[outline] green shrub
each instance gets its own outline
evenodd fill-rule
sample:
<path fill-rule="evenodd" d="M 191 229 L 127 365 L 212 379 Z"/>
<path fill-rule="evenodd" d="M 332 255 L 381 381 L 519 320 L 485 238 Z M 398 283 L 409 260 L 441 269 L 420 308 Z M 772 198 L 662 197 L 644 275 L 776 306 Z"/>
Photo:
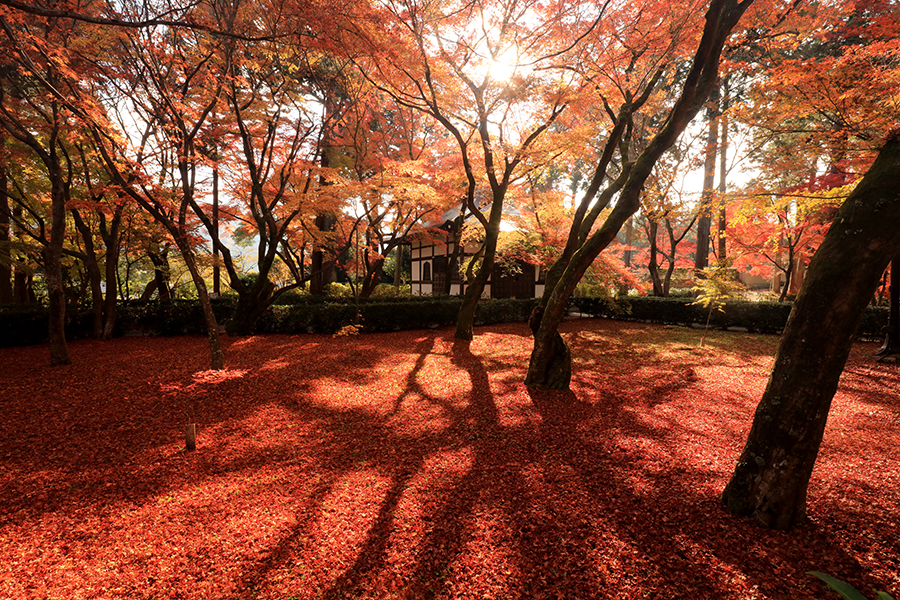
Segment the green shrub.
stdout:
<path fill-rule="evenodd" d="M 382 283 L 377 285 L 371 296 L 371 299 L 386 298 L 408 297 L 412 297 L 411 284 L 403 285 L 398 288 L 390 284 Z"/>
<path fill-rule="evenodd" d="M 475 324 L 479 325 L 509 322 L 518 322 L 527 321 L 532 311 L 538 303 L 539 299 L 491 299 L 479 301 L 475 316 Z"/>
<path fill-rule="evenodd" d="M 828 588 L 838 593 L 845 600 L 867 600 L 865 596 L 854 587 L 845 582 L 824 573 L 818 572 L 808 572 L 807 575 L 812 575 L 819 578 L 826 584 Z M 885 592 L 876 592 L 876 596 L 877 600 L 894 600 L 893 596 Z"/>
<path fill-rule="evenodd" d="M 442 327 L 455 324 L 462 300 L 455 297 L 430 297 L 410 300 L 405 298 L 388 300 L 370 299 L 360 305 L 360 315 L 363 332 L 381 332 Z M 271 307 L 261 319 L 257 327 L 259 331 L 275 333 L 335 333 L 353 322 L 356 315 L 356 306 L 348 303 L 327 302 L 318 304 L 304 304 Z M 532 299 L 518 300 L 500 300 L 491 299 L 480 301 L 475 316 L 475 324 L 480 325 L 504 322 L 526 321 L 537 301 Z"/>
<path fill-rule="evenodd" d="M 615 315 L 602 299 L 573 298 L 572 302 L 579 311 L 589 315 L 657 323 L 682 325 L 703 324 L 706 320 L 709 310 L 698 305 L 693 305 L 685 298 L 665 298 L 650 296 L 628 296 L 627 301 L 630 306 L 630 313 L 623 315 Z M 786 323 L 793 304 L 786 302 L 754 302 L 738 299 L 732 299 L 725 302 L 722 312 L 714 311 L 710 318 L 710 327 L 719 329 L 736 328 L 762 333 L 781 333 Z M 886 308 L 868 306 L 856 335 L 862 338 L 877 339 L 883 335 L 882 328 L 887 324 L 888 312 Z"/>
<path fill-rule="evenodd" d="M 626 296 L 620 297 L 615 297 L 605 293 L 604 295 L 595 297 L 572 297 L 570 300 L 570 305 L 575 308 L 578 312 L 593 316 L 600 316 L 610 318 L 624 318 L 631 314 L 631 297 Z"/>
<path fill-rule="evenodd" d="M 7 305 L 0 308 L 0 347 L 17 346 L 37 344 L 47 341 L 48 337 L 49 315 L 47 308 L 40 306 Z"/>
<path fill-rule="evenodd" d="M 325 284 L 325 293 L 327 296 L 338 297 L 351 297 L 353 293 L 350 285 L 336 282 Z"/>
<path fill-rule="evenodd" d="M 692 298 L 696 295 L 693 288 L 670 288 L 669 293 L 669 298 Z"/>
<path fill-rule="evenodd" d="M 399 296 L 363 299 L 359 308 L 364 332 L 422 329 L 453 325 L 463 300 L 458 297 Z M 299 294 L 288 299 L 291 303 L 271 306 L 257 322 L 257 331 L 275 333 L 333 333 L 355 322 L 357 308 L 351 297 L 321 297 Z M 690 304 L 691 299 L 630 296 L 621 299 L 581 297 L 572 298 L 571 303 L 579 312 L 590 315 L 650 322 L 686 325 L 705 322 L 709 310 Z M 205 334 L 205 322 L 198 302 L 194 300 L 175 300 L 168 302 L 128 302 L 119 306 L 114 335 L 136 332 L 151 335 Z M 742 328 L 752 332 L 779 333 L 783 328 L 791 308 L 791 303 L 730 301 L 724 305 L 724 312 L 713 311 L 710 328 Z M 41 306 L 6 305 L 0 308 L 0 346 L 15 346 L 47 342 L 48 309 Z M 475 318 L 476 325 L 505 322 L 526 321 L 538 301 L 533 299 L 490 300 L 480 300 Z M 884 307 L 868 307 L 856 335 L 879 340 L 888 319 L 888 309 Z M 92 311 L 69 309 L 67 313 L 67 337 L 71 339 L 90 336 L 93 322 Z M 236 297 L 226 296 L 211 301 L 220 326 L 225 324 L 236 307 Z"/>
<path fill-rule="evenodd" d="M 169 301 L 134 302 L 119 307 L 116 324 L 116 331 L 119 336 L 127 331 L 138 332 L 148 335 L 206 334 L 206 324 L 199 301 L 178 299 Z M 226 323 L 233 313 L 237 302 L 236 296 L 225 296 L 210 300 L 219 325 Z"/>
<path fill-rule="evenodd" d="M 445 297 L 421 302 L 374 302 L 365 304 L 360 307 L 365 332 L 378 331 L 391 331 L 434 328 L 454 324 L 462 303 L 462 299 Z"/>
<path fill-rule="evenodd" d="M 261 332 L 293 334 L 304 333 L 335 333 L 344 326 L 354 322 L 356 315 L 356 307 L 349 303 L 324 302 L 312 304 L 298 304 L 287 306 L 272 306 L 262 316 L 257 323 L 256 330 Z"/>

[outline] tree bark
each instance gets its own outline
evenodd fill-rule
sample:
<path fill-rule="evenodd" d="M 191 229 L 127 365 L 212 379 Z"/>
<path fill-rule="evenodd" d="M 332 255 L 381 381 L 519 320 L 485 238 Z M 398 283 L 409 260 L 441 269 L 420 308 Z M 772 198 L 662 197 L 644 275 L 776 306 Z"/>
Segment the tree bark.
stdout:
<path fill-rule="evenodd" d="M 659 273 L 659 264 L 657 259 L 658 253 L 658 244 L 657 240 L 658 230 L 658 221 L 652 219 L 649 223 L 648 239 L 650 244 L 649 251 L 649 255 L 648 270 L 650 275 L 653 288 L 653 295 L 659 297 L 664 297 L 666 294 L 663 288 L 663 283 Z"/>
<path fill-rule="evenodd" d="M 11 242 L 11 217 L 8 193 L 8 182 L 6 164 L 7 159 L 4 140 L 0 137 L 0 248 Z M 14 302 L 12 277 L 12 254 L 7 248 L 0 257 L 0 304 L 10 304 Z"/>
<path fill-rule="evenodd" d="M 361 286 L 360 297 L 366 298 L 370 297 L 380 283 L 385 260 L 384 258 L 376 258 L 371 264 L 366 259 L 366 272 Z"/>
<path fill-rule="evenodd" d="M 160 301 L 167 301 L 171 300 L 171 294 L 169 286 L 170 274 L 168 259 L 168 247 L 161 245 L 159 252 L 154 249 L 149 249 L 147 254 L 154 266 L 154 279 L 158 293 L 158 297 Z M 144 296 L 142 296 L 141 300 L 145 300 Z"/>
<path fill-rule="evenodd" d="M 708 132 L 705 153 L 704 176 L 702 193 L 697 224 L 695 262 L 695 270 L 699 271 L 709 266 L 709 253 L 714 182 L 715 178 L 718 138 L 718 123 L 719 101 L 717 87 L 711 93 L 708 111 Z"/>
<path fill-rule="evenodd" d="M 458 314 L 455 338 L 463 340 L 472 340 L 474 336 L 474 319 L 477 306 L 493 268 L 500 229 L 500 222 L 502 214 L 502 205 L 506 192 L 505 184 L 501 189 L 495 192 L 489 223 L 485 232 L 482 261 L 472 281 L 468 282 L 463 299 L 463 303 Z"/>
<path fill-rule="evenodd" d="M 394 270 L 393 285 L 398 291 L 402 284 L 403 254 L 404 256 L 404 245 L 403 244 L 396 246 L 396 254 Z"/>
<path fill-rule="evenodd" d="M 443 295 L 449 296 L 452 290 L 453 278 L 453 274 L 459 271 L 459 260 L 462 255 L 463 250 L 462 245 L 462 231 L 465 218 L 464 210 L 460 214 L 453 222 L 450 233 L 453 246 L 453 250 L 448 261 L 447 273 L 444 284 Z M 462 279 L 460 276 L 460 283 L 462 286 Z"/>
<path fill-rule="evenodd" d="M 461 340 L 472 340 L 474 336 L 474 318 L 478 303 L 486 285 L 490 272 L 485 266 L 489 261 L 491 270 L 493 266 L 493 255 L 488 262 L 488 256 L 484 257 L 481 267 L 467 286 L 463 298 L 463 302 L 457 317 L 457 325 L 454 337 Z"/>
<path fill-rule="evenodd" d="M 885 338 L 883 345 L 877 352 L 877 356 L 886 357 L 891 355 L 900 353 L 900 252 L 892 260 L 890 269 L 889 310 L 889 316 L 888 325 L 884 328 Z"/>
<path fill-rule="evenodd" d="M 732 477 L 722 495 L 723 504 L 733 513 L 750 516 L 766 527 L 786 529 L 805 519 L 808 484 L 823 436 L 830 406 L 862 315 L 887 264 L 900 248 L 900 189 L 896 185 L 896 174 L 900 169 L 900 135 L 896 134 L 884 146 L 871 168 L 843 205 L 811 262 L 804 286 L 794 304 L 783 334 L 769 382 L 758 407 L 749 436 Z"/>
<path fill-rule="evenodd" d="M 95 251 L 93 233 L 77 209 L 72 209 L 71 213 L 76 227 L 82 239 L 84 252 L 78 254 L 87 270 L 91 295 L 91 303 L 93 316 L 92 337 L 96 339 L 102 338 L 103 332 L 103 308 L 102 275 Z"/>
<path fill-rule="evenodd" d="M 224 354 L 219 333 L 219 326 L 213 311 L 205 281 L 196 263 L 190 243 L 185 236 L 181 236 L 176 242 L 195 285 L 205 322 L 207 331 L 210 350 L 211 370 L 220 370 L 224 368 Z"/>
<path fill-rule="evenodd" d="M 251 335 L 259 318 L 269 306 L 269 302 L 275 287 L 267 278 L 261 275 L 256 281 L 251 289 L 247 290 L 244 294 L 240 294 L 234 314 L 227 325 L 227 333 L 232 336 L 242 336 Z"/>
<path fill-rule="evenodd" d="M 326 254 L 321 243 L 315 243 L 311 257 L 311 266 L 310 293 L 314 295 L 324 295 L 325 291 L 326 285 L 334 281 L 334 260 Z M 315 224 L 318 229 L 323 232 L 327 232 L 333 229 L 334 221 L 328 215 L 318 215 L 315 220 Z"/>
<path fill-rule="evenodd" d="M 104 301 L 103 318 L 104 322 L 103 329 L 103 339 L 111 339 L 113 336 L 117 313 L 118 281 L 117 275 L 121 244 L 120 234 L 122 217 L 124 210 L 124 203 L 120 203 L 115 210 L 108 230 L 102 220 L 101 234 L 106 247 L 105 268 L 106 291 Z"/>
<path fill-rule="evenodd" d="M 717 262 L 724 266 L 727 262 L 727 250 L 726 233 L 727 227 L 726 200 L 728 167 L 727 163 L 728 143 L 728 116 L 723 114 L 720 118 L 719 145 L 719 183 L 718 187 L 719 203 L 717 230 Z M 722 103 L 722 110 L 727 110 L 729 102 L 728 93 L 725 91 Z"/>
<path fill-rule="evenodd" d="M 62 184 L 62 172 L 51 172 L 51 230 L 49 243 L 43 249 L 45 272 L 49 301 L 49 340 L 51 359 L 51 365 L 71 364 L 71 359 L 65 335 L 66 309 L 66 302 L 62 276 L 62 255 L 65 230 L 66 194 Z M 58 165 L 54 165 L 58 171 Z"/>

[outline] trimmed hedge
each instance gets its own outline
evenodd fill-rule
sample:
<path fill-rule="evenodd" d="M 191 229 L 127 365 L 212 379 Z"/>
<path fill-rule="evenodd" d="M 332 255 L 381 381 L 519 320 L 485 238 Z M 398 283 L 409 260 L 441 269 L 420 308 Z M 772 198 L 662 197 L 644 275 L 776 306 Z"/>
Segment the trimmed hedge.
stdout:
<path fill-rule="evenodd" d="M 128 333 L 143 335 L 173 335 L 205 333 L 206 329 L 201 307 L 196 300 L 174 300 L 165 302 L 131 302 L 118 305 L 114 336 L 122 336 Z M 19 346 L 48 342 L 49 310 L 42 306 L 9 305 L 0 307 L 0 346 Z M 68 307 L 66 313 L 66 339 L 86 338 L 91 336 L 94 315 L 90 309 Z M 213 310 L 221 324 L 233 314 L 236 302 L 230 298 L 212 300 Z"/>
<path fill-rule="evenodd" d="M 31 345 L 44 342 L 48 340 L 49 311 L 41 307 L 11 305 L 0 307 L 0 347 Z"/>
<path fill-rule="evenodd" d="M 741 300 L 731 300 L 726 303 L 723 311 L 713 310 L 711 316 L 707 307 L 691 304 L 692 299 L 643 296 L 630 296 L 618 302 L 625 305 L 622 312 L 617 312 L 601 299 L 591 298 L 572 298 L 572 307 L 584 314 L 646 322 L 680 325 L 705 325 L 709 315 L 711 329 L 732 329 L 763 333 L 781 333 L 786 323 L 793 304 L 786 302 L 753 302 Z M 867 306 L 856 337 L 876 339 L 883 335 L 882 328 L 888 323 L 888 308 Z"/>
<path fill-rule="evenodd" d="M 453 325 L 462 302 L 459 297 L 404 298 L 361 301 L 360 312 L 363 332 L 385 332 L 414 329 L 425 329 Z M 690 304 L 689 298 L 632 297 L 619 300 L 589 297 L 575 297 L 570 301 L 573 308 L 583 314 L 610 318 L 679 325 L 705 325 L 709 309 Z M 259 320 L 256 330 L 265 333 L 333 333 L 355 321 L 356 307 L 351 299 L 303 297 L 303 302 L 270 307 Z M 119 307 L 115 331 L 116 336 L 128 334 L 153 335 L 204 334 L 205 326 L 199 302 L 190 300 L 176 300 L 168 302 L 127 303 Z M 716 329 L 736 329 L 764 333 L 778 333 L 783 329 L 791 308 L 791 303 L 734 301 L 727 302 L 723 312 L 713 310 L 709 327 Z M 48 312 L 45 307 L 0 306 L 0 346 L 17 346 L 47 342 Z M 492 299 L 479 302 L 475 320 L 476 325 L 526 321 L 537 302 L 533 299 Z M 879 339 L 888 320 L 888 308 L 868 306 L 856 335 L 862 338 Z M 72 339 L 90 336 L 93 316 L 89 310 L 76 309 L 67 311 L 67 338 Z M 236 298 L 224 297 L 211 301 L 220 324 L 226 323 L 235 308 Z"/>
<path fill-rule="evenodd" d="M 462 299 L 444 297 L 412 302 L 404 299 L 400 301 L 369 301 L 360 304 L 359 312 L 364 332 L 384 332 L 404 330 L 433 328 L 455 324 L 457 315 L 462 303 Z M 356 304 L 330 301 L 318 304 L 298 304 L 287 306 L 274 306 L 267 310 L 257 325 L 257 331 L 273 333 L 334 333 L 344 326 L 354 322 L 356 314 Z M 533 299 L 516 299 L 502 300 L 493 299 L 479 301 L 474 324 L 479 325 L 503 322 L 526 321 L 537 301 Z"/>
<path fill-rule="evenodd" d="M 454 324 L 462 302 L 461 298 L 420 298 L 416 302 L 403 297 L 395 299 L 366 300 L 360 303 L 361 322 L 365 333 L 434 328 Z M 257 322 L 256 331 L 266 333 L 333 333 L 355 321 L 357 310 L 352 299 L 303 297 L 296 304 L 271 306 Z M 195 300 L 175 300 L 167 302 L 131 302 L 119 306 L 114 335 L 173 335 L 205 333 L 205 324 L 199 303 Z M 17 346 L 46 342 L 48 337 L 48 310 L 44 307 L 0 306 L 0 346 Z M 476 325 L 527 320 L 537 300 L 481 300 L 475 318 Z M 90 337 L 93 317 L 89 310 L 70 308 L 67 312 L 67 339 Z M 232 316 L 237 298 L 227 296 L 212 301 L 213 309 L 221 326 Z"/>

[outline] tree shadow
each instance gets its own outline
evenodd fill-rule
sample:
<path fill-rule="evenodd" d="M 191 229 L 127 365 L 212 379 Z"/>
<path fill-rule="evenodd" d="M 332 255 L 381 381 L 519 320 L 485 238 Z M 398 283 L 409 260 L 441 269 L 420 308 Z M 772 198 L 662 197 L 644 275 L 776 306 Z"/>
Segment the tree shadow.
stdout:
<path fill-rule="evenodd" d="M 364 344 L 365 352 L 348 360 L 344 348 L 326 336 L 260 336 L 224 339 L 228 369 L 221 374 L 209 373 L 205 336 L 124 338 L 106 342 L 82 339 L 72 342 L 73 365 L 51 368 L 45 365 L 44 346 L 2 350 L 9 366 L 20 365 L 0 379 L 0 390 L 7 400 L 0 405 L 0 417 L 6 425 L 0 430 L 0 452 L 9 468 L 20 473 L 0 490 L 3 522 L 14 523 L 46 513 L 117 501 L 135 504 L 172 488 L 192 484 L 184 468 L 202 468 L 211 449 L 205 446 L 208 431 L 239 422 L 279 397 L 285 389 L 307 394 L 325 373 L 343 382 L 355 383 L 368 379 L 375 366 L 394 350 L 375 339 Z M 199 451 L 195 454 L 184 452 L 184 425 L 189 419 L 199 423 Z M 260 364 L 261 353 L 271 353 L 271 359 Z"/>
<path fill-rule="evenodd" d="M 336 597 L 356 594 L 423 598 L 465 596 L 464 586 L 475 581 L 487 596 L 606 598 L 633 592 L 664 598 L 737 597 L 735 580 L 753 581 L 763 597 L 805 597 L 775 574 L 823 570 L 863 587 L 867 576 L 846 547 L 849 538 L 838 522 L 859 523 L 866 515 L 851 515 L 839 503 L 821 499 L 811 522 L 792 533 L 768 532 L 724 512 L 715 497 L 723 481 L 721 469 L 692 455 L 712 444 L 730 445 L 736 459 L 742 432 L 688 427 L 666 403 L 690 394 L 709 356 L 682 353 L 677 366 L 640 349 L 637 338 L 592 351 L 573 383 L 576 392 L 534 392 L 514 382 L 525 373 L 517 353 L 443 339 L 446 332 L 428 332 L 405 338 L 385 337 L 366 341 L 368 355 L 343 361 L 344 347 L 327 338 L 285 337 L 246 342 L 229 353 L 229 367 L 247 374 L 196 390 L 209 412 L 209 425 L 230 432 L 230 439 L 256 434 L 242 429 L 244 419 L 261 410 L 283 410 L 304 435 L 288 434 L 226 452 L 227 448 L 163 455 L 181 432 L 167 433 L 170 421 L 156 388 L 129 371 L 127 385 L 110 385 L 108 397 L 74 400 L 51 385 L 52 401 L 23 420 L 35 427 L 61 407 L 66 413 L 49 427 L 56 455 L 44 463 L 69 471 L 31 481 L 0 497 L 0 509 L 28 507 L 28 514 L 11 516 L 17 523 L 48 510 L 69 510 L 113 503 L 119 498 L 102 485 L 109 476 L 122 488 L 136 487 L 120 497 L 135 504 L 169 490 L 236 473 L 254 478 L 261 470 L 285 469 L 304 482 L 285 485 L 298 519 L 269 543 L 258 559 L 240 563 L 236 587 L 241 598 L 252 591 L 278 590 L 275 582 L 303 552 L 330 547 L 313 537 L 317 522 L 329 518 L 327 503 L 341 483 L 364 471 L 376 474 L 380 482 L 371 513 L 360 519 L 350 560 L 325 576 L 307 597 Z M 398 389 L 375 400 L 329 403 L 329 393 L 367 395 L 386 363 L 395 373 Z M 123 414 L 121 395 L 132 390 L 145 396 L 124 408 L 142 416 L 133 434 L 123 429 L 121 448 L 103 438 Z M 199 363 L 182 350 L 168 356 L 175 368 L 158 381 L 191 382 L 194 371 L 204 360 L 202 339 L 196 342 Z M 443 393 L 440 379 L 426 379 L 433 361 L 450 362 L 449 376 L 467 379 L 456 396 Z M 752 408 L 739 393 L 715 399 L 748 424 Z M 41 481 L 61 485 L 84 478 L 85 491 L 52 488 L 55 499 L 34 498 Z M 398 422 L 438 414 L 441 428 L 406 428 Z M 23 440 L 18 425 L 0 448 L 35 448 L 36 440 Z M 608 329 L 576 343 L 613 343 Z M 413 519 L 421 526 L 414 538 L 395 538 Z M 0 416 L 14 419 L 28 404 L 0 407 Z M 62 454 L 95 445 L 97 454 L 67 459 Z M 78 379 L 98 376 L 94 370 L 75 370 L 74 388 L 81 389 Z M 113 413 L 107 420 L 81 414 L 92 408 Z M 431 464 L 435 457 L 446 457 L 449 476 Z M 412 498 L 420 502 L 419 516 L 403 513 Z M 499 326 L 480 333 L 506 335 L 512 328 Z M 651 360 L 658 380 L 646 381 Z M 399 543 L 404 551 L 401 564 L 395 563 Z M 413 411 L 420 406 L 432 406 L 436 412 Z M 79 440 L 66 439 L 67 431 L 77 433 Z M 889 526 L 888 512 L 877 524 Z"/>

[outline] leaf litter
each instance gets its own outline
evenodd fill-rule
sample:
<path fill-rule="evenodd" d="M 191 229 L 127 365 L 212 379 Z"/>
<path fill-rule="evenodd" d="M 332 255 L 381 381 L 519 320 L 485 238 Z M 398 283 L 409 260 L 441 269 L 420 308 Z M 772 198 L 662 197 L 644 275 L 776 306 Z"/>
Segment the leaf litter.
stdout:
<path fill-rule="evenodd" d="M 226 371 L 208 371 L 206 340 L 200 336 L 72 342 L 73 366 L 47 367 L 46 346 L 0 349 L 0 598 L 640 598 L 827 598 L 823 585 L 805 573 L 816 569 L 845 580 L 872 596 L 872 588 L 900 593 L 900 465 L 900 378 L 895 365 L 876 364 L 873 344 L 856 344 L 841 382 L 809 491 L 808 522 L 790 532 L 772 532 L 724 512 L 717 500 L 743 444 L 777 346 L 777 337 L 711 332 L 700 349 L 697 331 L 588 319 L 564 324 L 576 362 L 571 393 L 527 391 L 522 382 L 532 343 L 523 324 L 481 328 L 472 344 L 452 340 L 451 329 L 366 335 L 357 339 L 278 335 L 226 339 Z M 198 423 L 198 451 L 184 451 L 184 423 Z"/>

